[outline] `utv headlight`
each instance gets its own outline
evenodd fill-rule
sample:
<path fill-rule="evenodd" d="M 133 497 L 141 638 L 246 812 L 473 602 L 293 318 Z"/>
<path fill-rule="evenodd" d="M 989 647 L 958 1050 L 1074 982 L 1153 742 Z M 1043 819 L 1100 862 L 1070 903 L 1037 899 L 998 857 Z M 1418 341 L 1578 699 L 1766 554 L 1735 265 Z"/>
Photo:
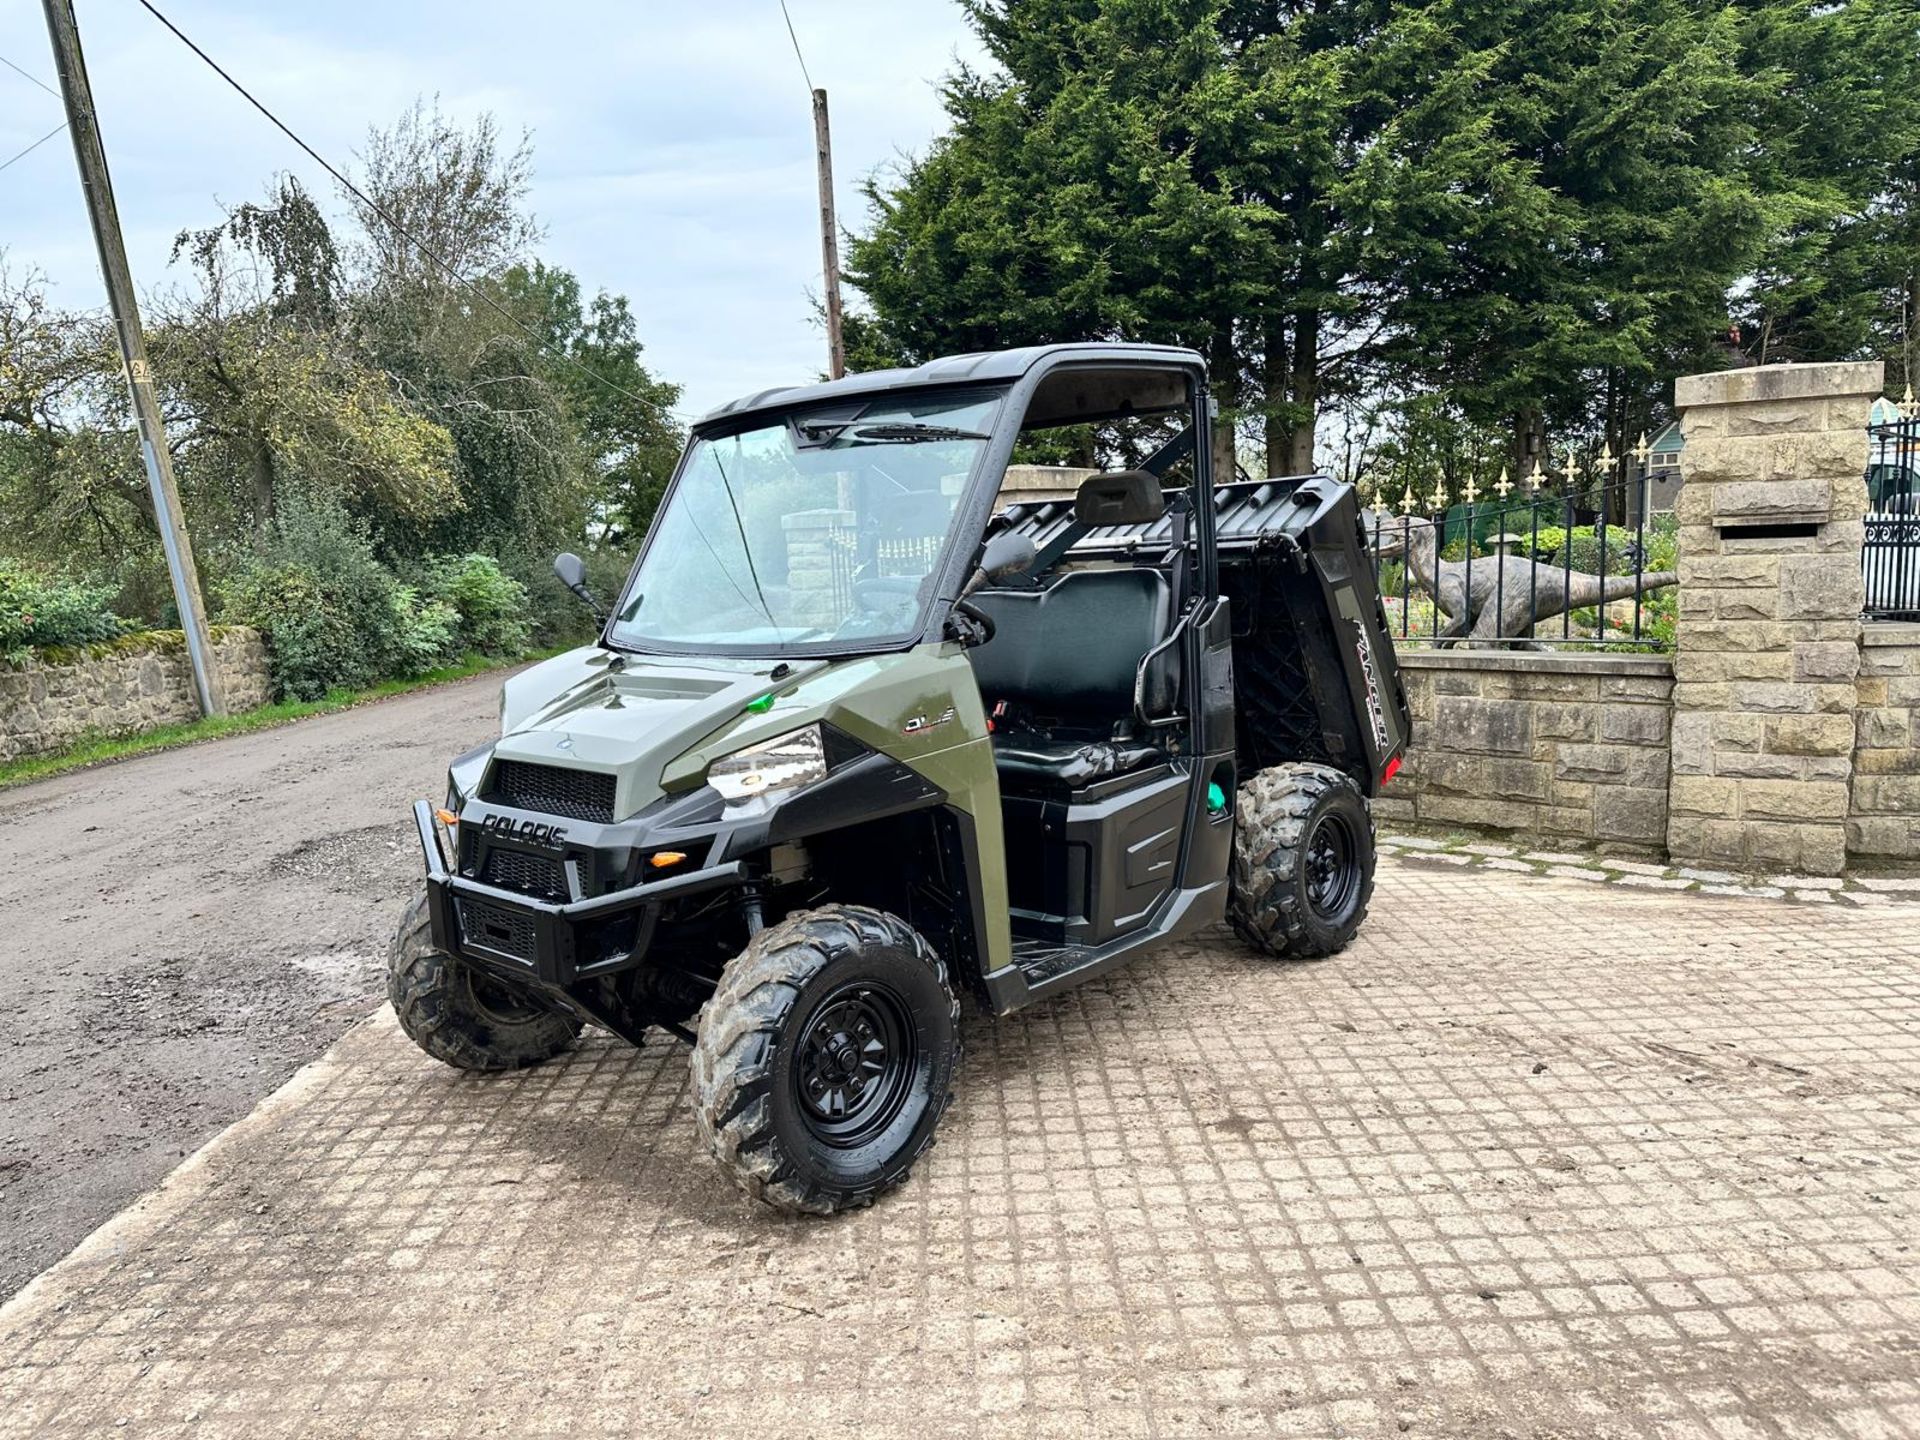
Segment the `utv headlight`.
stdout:
<path fill-rule="evenodd" d="M 493 746 L 490 742 L 463 753 L 451 762 L 448 773 L 447 808 L 457 812 L 478 789 L 492 753 Z"/>
<path fill-rule="evenodd" d="M 765 795 L 789 791 L 826 777 L 827 766 L 820 726 L 814 724 L 737 751 L 713 762 L 708 769 L 707 782 L 730 803 L 744 802 Z"/>

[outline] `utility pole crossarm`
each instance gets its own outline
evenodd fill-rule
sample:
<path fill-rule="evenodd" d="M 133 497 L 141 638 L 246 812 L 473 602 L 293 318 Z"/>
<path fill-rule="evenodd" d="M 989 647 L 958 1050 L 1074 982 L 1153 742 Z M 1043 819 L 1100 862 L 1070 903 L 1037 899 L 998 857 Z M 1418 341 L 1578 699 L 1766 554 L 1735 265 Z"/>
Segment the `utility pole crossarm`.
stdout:
<path fill-rule="evenodd" d="M 99 133 L 71 0 L 43 0 L 44 8 L 69 129 L 125 369 L 157 523 L 186 643 L 201 713 L 210 717 L 224 712 L 197 575 L 145 349 L 137 303 Z"/>

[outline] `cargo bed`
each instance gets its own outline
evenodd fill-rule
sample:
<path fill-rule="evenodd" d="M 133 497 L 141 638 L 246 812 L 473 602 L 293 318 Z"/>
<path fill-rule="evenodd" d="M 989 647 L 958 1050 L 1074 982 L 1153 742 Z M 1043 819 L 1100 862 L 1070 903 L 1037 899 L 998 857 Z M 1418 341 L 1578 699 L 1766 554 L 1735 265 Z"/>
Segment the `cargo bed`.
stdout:
<path fill-rule="evenodd" d="M 1215 488 L 1215 531 L 1223 591 L 1232 608 L 1236 729 L 1240 767 L 1248 773 L 1285 761 L 1316 760 L 1349 773 L 1369 796 L 1376 795 L 1411 739 L 1411 718 L 1352 487 L 1323 475 L 1241 482 Z M 1172 511 L 1147 525 L 1094 526 L 1072 540 L 1062 556 L 1064 563 L 1160 559 L 1170 549 L 1179 519 Z M 1005 527 L 1026 534 L 1042 553 L 1075 526 L 1071 501 L 1011 505 L 1004 513 Z"/>

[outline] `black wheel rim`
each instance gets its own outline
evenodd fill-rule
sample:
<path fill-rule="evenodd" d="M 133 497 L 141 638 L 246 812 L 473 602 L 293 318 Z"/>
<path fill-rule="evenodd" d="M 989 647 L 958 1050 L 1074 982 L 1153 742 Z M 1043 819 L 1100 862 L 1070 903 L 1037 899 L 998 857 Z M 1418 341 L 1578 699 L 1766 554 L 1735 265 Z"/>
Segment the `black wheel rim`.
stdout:
<path fill-rule="evenodd" d="M 794 1082 L 802 1116 L 811 1133 L 826 1144 L 843 1149 L 861 1146 L 886 1131 L 899 1116 L 911 1094 L 918 1057 L 917 1035 L 903 1000 L 888 987 L 868 980 L 845 984 L 826 996 L 808 1021 L 795 1051 Z"/>
<path fill-rule="evenodd" d="M 543 1008 L 513 991 L 509 986 L 495 982 L 488 977 L 469 968 L 467 973 L 468 989 L 474 1007 L 485 1020 L 494 1025 L 507 1026 L 525 1024 L 537 1018 L 544 1012 Z"/>
<path fill-rule="evenodd" d="M 1336 921 L 1343 919 L 1355 903 L 1361 880 L 1358 861 L 1359 845 L 1350 822 L 1343 816 L 1330 814 L 1322 817 L 1310 835 L 1305 852 L 1304 868 L 1308 903 L 1316 915 L 1323 920 Z"/>

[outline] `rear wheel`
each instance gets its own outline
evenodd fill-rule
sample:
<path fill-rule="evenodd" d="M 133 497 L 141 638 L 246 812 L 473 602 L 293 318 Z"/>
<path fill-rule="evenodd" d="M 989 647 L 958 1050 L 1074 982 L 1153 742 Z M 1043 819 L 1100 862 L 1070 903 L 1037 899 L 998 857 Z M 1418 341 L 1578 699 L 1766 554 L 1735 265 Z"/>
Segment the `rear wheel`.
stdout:
<path fill-rule="evenodd" d="M 1242 785 L 1238 793 L 1229 919 L 1241 939 L 1270 955 L 1309 958 L 1330 955 L 1346 947 L 1364 919 L 1373 885 L 1376 858 L 1371 820 L 1364 796 L 1348 776 L 1323 765 L 1295 764 L 1264 770 Z"/>
<path fill-rule="evenodd" d="M 691 1063 L 697 1123 L 715 1157 L 748 1195 L 778 1209 L 820 1213 L 860 1207 L 906 1180 L 913 1161 L 931 1145 L 935 1127 L 951 1099 L 949 1088 L 960 1054 L 958 1001 L 940 961 L 922 937 L 898 917 L 863 907 L 836 905 L 799 913 L 761 932 L 728 967 L 703 1013 Z"/>
<path fill-rule="evenodd" d="M 389 952 L 389 995 L 402 1029 L 425 1053 L 447 1064 L 471 1071 L 494 1072 L 534 1066 L 571 1048 L 583 1027 L 575 1017 L 512 985 L 496 980 L 433 945 L 425 895 L 423 891 L 408 906 Z"/>

